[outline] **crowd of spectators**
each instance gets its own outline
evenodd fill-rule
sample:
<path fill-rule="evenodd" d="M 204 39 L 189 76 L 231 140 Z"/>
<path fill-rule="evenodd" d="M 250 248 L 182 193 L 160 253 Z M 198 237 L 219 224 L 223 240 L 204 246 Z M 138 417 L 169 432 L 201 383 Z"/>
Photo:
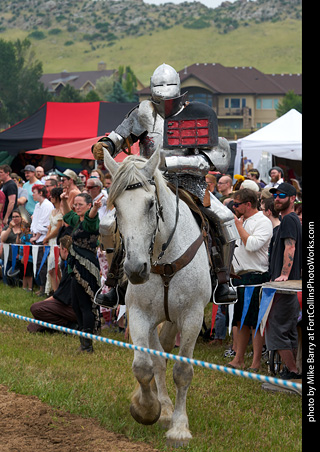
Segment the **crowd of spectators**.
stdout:
<path fill-rule="evenodd" d="M 36 295 L 45 299 L 34 304 L 31 310 L 35 318 L 55 323 L 60 316 L 59 325 L 72 325 L 92 333 L 97 331 L 100 325 L 99 312 L 95 315 L 93 323 L 89 321 L 89 327 L 81 315 L 76 316 L 77 308 L 72 305 L 85 298 L 79 291 L 85 286 L 84 293 L 90 292 L 87 301 L 87 313 L 91 311 L 94 295 L 99 287 L 100 281 L 98 255 L 105 272 L 108 265 L 98 239 L 99 231 L 99 221 L 107 210 L 107 190 L 111 183 L 111 177 L 107 174 L 105 186 L 105 175 L 99 168 L 88 173 L 85 169 L 77 175 L 72 169 L 66 169 L 63 173 L 55 171 L 46 176 L 41 166 L 26 165 L 22 173 L 26 180 L 17 174 L 13 173 L 9 165 L 0 165 L 1 196 L 0 203 L 1 221 L 0 225 L 1 239 L 0 249 L 2 281 L 6 284 L 21 284 L 24 290 L 31 291 Z M 87 259 L 87 242 L 92 246 L 91 259 L 96 267 L 96 282 L 91 291 L 86 289 L 92 282 L 85 274 L 77 275 L 78 284 L 71 285 L 75 269 L 70 262 L 79 254 L 78 262 L 85 270 L 91 266 L 81 260 Z M 3 244 L 20 244 L 19 252 L 13 269 L 12 250 L 10 246 L 5 267 Z M 36 268 L 33 263 L 33 253 L 29 250 L 28 256 L 24 253 L 25 245 L 38 245 L 38 250 Z M 94 212 L 95 230 L 95 238 L 90 221 L 81 212 L 81 204 L 85 205 L 89 216 Z M 111 323 L 113 319 L 108 310 L 101 308 L 106 319 Z M 33 332 L 48 329 L 38 328 L 33 324 L 27 328 Z M 49 245 L 50 251 L 43 260 L 45 250 Z M 84 243 L 79 251 L 79 240 Z M 79 226 L 81 222 L 81 230 L 79 239 Z M 81 343 L 82 350 L 87 348 Z M 87 233 L 89 237 L 83 237 Z M 39 290 L 35 291 L 36 286 Z"/>
<path fill-rule="evenodd" d="M 25 262 L 26 257 L 21 246 L 18 262 L 23 289 L 32 290 L 35 282 L 39 289 L 37 293 L 46 299 L 33 304 L 31 311 L 35 318 L 66 326 L 72 326 L 89 333 L 96 333 L 100 327 L 100 319 L 106 317 L 94 303 L 94 297 L 106 275 L 108 266 L 105 254 L 99 243 L 99 222 L 107 212 L 107 201 L 111 178 L 98 168 L 90 172 L 83 170 L 78 174 L 70 169 L 45 176 L 43 168 L 27 164 L 23 171 L 26 182 L 7 165 L 1 165 L 0 169 L 1 248 L 3 282 L 7 283 L 8 268 L 13 274 L 11 247 L 7 259 L 7 269 L 3 265 L 3 244 L 39 244 L 37 268 L 42 268 L 38 275 L 34 278 L 32 256 Z M 275 296 L 265 336 L 256 331 L 259 308 L 261 284 L 271 281 L 301 280 L 301 248 L 302 196 L 291 182 L 284 182 L 282 168 L 274 167 L 269 170 L 270 180 L 267 184 L 261 180 L 258 169 L 250 169 L 247 177 L 239 176 L 235 185 L 230 175 L 210 174 L 206 175 L 207 189 L 232 210 L 239 236 L 233 259 L 233 285 L 237 288 L 238 300 L 234 307 L 232 326 L 232 343 L 229 366 L 240 369 L 244 369 L 244 358 L 250 339 L 253 346 L 253 356 L 250 371 L 259 372 L 263 348 L 278 349 L 287 370 L 282 374 L 282 378 L 298 379 L 301 372 L 295 364 L 297 341 L 296 325 L 300 309 L 297 296 L 284 294 Z M 218 308 L 215 324 L 215 337 L 211 343 L 222 344 L 226 337 L 229 311 L 226 305 Z M 92 340 L 80 338 L 80 351 L 93 352 Z M 249 306 L 245 298 L 245 288 L 253 288 Z M 44 245 L 50 245 L 49 258 L 43 263 Z M 43 331 L 40 327 L 30 324 L 27 329 L 32 332 Z M 57 245 L 59 245 L 59 267 L 56 269 Z"/>

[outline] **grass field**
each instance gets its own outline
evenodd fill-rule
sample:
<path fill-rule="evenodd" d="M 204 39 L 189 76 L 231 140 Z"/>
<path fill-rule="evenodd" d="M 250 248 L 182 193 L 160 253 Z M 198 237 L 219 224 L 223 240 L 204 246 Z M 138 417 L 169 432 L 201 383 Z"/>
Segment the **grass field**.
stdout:
<path fill-rule="evenodd" d="M 88 41 L 83 40 L 81 30 L 70 33 L 66 31 L 54 36 L 47 35 L 47 39 L 41 40 L 32 39 L 33 48 L 37 57 L 43 64 L 43 73 L 53 73 L 65 70 L 73 71 L 96 70 L 98 64 L 102 59 L 106 64 L 108 69 L 114 69 L 122 65 L 131 67 L 140 81 L 145 85 L 149 84 L 150 76 L 155 68 L 163 62 L 172 65 L 178 70 L 195 63 L 220 63 L 226 66 L 252 66 L 266 73 L 302 73 L 302 30 L 301 21 L 288 19 L 280 22 L 257 24 L 252 22 L 246 27 L 240 27 L 226 34 L 220 34 L 213 28 L 207 28 L 199 30 L 187 29 L 179 26 L 166 30 L 157 31 L 149 35 L 137 37 L 132 36 L 116 41 L 114 45 L 108 46 L 107 42 L 97 41 L 90 45 Z M 28 32 L 15 29 L 8 29 L 0 34 L 0 38 L 13 40 L 27 38 Z M 64 45 L 69 41 L 73 41 L 72 45 Z"/>
<path fill-rule="evenodd" d="M 95 353 L 91 355 L 78 355 L 76 351 L 79 345 L 79 338 L 59 333 L 32 335 L 26 331 L 27 322 L 0 315 L 0 383 L 18 393 L 36 396 L 54 407 L 85 417 L 95 418 L 108 430 L 124 434 L 131 439 L 146 441 L 160 450 L 166 451 L 164 432 L 158 425 L 146 427 L 137 424 L 129 414 L 130 396 L 135 384 L 131 369 L 133 352 L 99 342 L 94 343 Z M 189 419 L 193 440 L 185 450 L 195 452 L 224 451 L 274 452 L 286 450 L 291 452 L 302 451 L 301 397 L 294 394 L 265 392 L 261 387 L 261 383 L 243 378 L 195 367 L 192 385 L 189 390 L 187 404 Z M 11 288 L 0 283 L 0 309 L 32 318 L 29 308 L 38 298 L 18 288 Z M 210 346 L 199 338 L 195 350 L 194 357 L 212 363 L 226 365 L 229 359 L 222 356 L 228 344 L 228 340 L 221 346 L 216 347 Z M 168 384 L 170 395 L 174 401 L 175 391 L 171 376 L 174 362 L 168 361 Z M 110 328 L 104 329 L 101 335 L 124 342 L 124 336 Z M 210 318 L 211 304 L 205 313 Z M 268 371 L 264 362 L 263 373 Z M 251 365 L 249 356 L 246 365 Z"/>

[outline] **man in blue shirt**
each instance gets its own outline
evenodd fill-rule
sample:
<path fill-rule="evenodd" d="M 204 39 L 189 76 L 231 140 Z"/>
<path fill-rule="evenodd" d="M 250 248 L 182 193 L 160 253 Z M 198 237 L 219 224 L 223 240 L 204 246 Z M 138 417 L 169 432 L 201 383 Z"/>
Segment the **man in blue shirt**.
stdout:
<path fill-rule="evenodd" d="M 21 171 L 25 173 L 25 177 L 27 181 L 23 186 L 23 188 L 27 190 L 28 194 L 28 199 L 26 204 L 26 208 L 30 215 L 33 215 L 34 210 L 36 203 L 37 202 L 33 199 L 33 195 L 32 188 L 34 184 L 44 184 L 36 178 L 35 173 L 35 167 L 29 164 Z"/>

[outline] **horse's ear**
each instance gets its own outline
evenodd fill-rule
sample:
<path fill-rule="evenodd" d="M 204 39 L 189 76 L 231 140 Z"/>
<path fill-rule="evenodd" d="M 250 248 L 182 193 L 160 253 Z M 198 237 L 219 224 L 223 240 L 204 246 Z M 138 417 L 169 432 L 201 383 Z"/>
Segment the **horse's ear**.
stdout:
<path fill-rule="evenodd" d="M 158 146 L 156 150 L 149 159 L 141 170 L 145 176 L 149 179 L 151 179 L 155 172 L 155 171 L 158 167 L 160 160 L 160 146 Z"/>
<path fill-rule="evenodd" d="M 119 167 L 119 165 L 111 156 L 108 150 L 106 149 L 104 149 L 104 164 L 106 168 L 107 168 L 111 175 L 112 177 L 115 174 Z"/>

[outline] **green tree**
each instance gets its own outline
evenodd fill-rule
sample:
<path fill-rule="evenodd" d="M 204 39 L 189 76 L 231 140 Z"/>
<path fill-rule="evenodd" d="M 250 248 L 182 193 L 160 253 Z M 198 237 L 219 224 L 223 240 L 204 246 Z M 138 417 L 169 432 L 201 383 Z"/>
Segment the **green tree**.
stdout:
<path fill-rule="evenodd" d="M 83 102 L 96 102 L 101 100 L 99 95 L 97 91 L 95 90 L 90 90 L 83 98 Z"/>
<path fill-rule="evenodd" d="M 276 108 L 277 116 L 278 117 L 280 117 L 292 109 L 296 109 L 298 112 L 302 113 L 302 96 L 296 95 L 293 90 L 292 90 L 287 93 L 279 104 L 277 110 Z"/>
<path fill-rule="evenodd" d="M 116 81 L 113 86 L 113 88 L 112 93 L 108 96 L 107 100 L 111 102 L 122 103 L 127 102 L 131 102 L 130 96 L 128 94 L 124 89 L 122 85 L 119 81 Z"/>
<path fill-rule="evenodd" d="M 134 73 L 130 67 L 131 66 L 127 66 L 125 72 L 122 83 L 124 89 L 128 94 L 131 101 L 136 101 L 138 100 L 137 89 L 137 79 Z"/>
<path fill-rule="evenodd" d="M 40 81 L 42 74 L 42 63 L 35 59 L 35 55 L 31 48 L 31 42 L 27 39 L 21 41 L 11 42 L 0 39 L 0 122 L 3 124 L 13 124 L 23 119 L 36 111 L 42 104 L 51 99 L 51 96 Z"/>
<path fill-rule="evenodd" d="M 57 102 L 75 102 L 75 103 L 84 101 L 79 91 L 70 85 L 68 84 L 62 88 L 60 93 L 54 100 Z"/>
<path fill-rule="evenodd" d="M 103 76 L 98 79 L 96 83 L 96 90 L 101 100 L 107 101 L 113 90 L 113 87 L 114 81 L 112 77 Z"/>
<path fill-rule="evenodd" d="M 119 66 L 118 71 L 118 83 L 122 88 L 125 96 L 127 100 L 121 102 L 131 102 L 138 101 L 137 86 L 137 79 L 135 75 L 130 66 L 126 66 L 125 70 L 123 66 Z M 119 90 L 119 87 L 114 85 L 114 89 Z"/>

